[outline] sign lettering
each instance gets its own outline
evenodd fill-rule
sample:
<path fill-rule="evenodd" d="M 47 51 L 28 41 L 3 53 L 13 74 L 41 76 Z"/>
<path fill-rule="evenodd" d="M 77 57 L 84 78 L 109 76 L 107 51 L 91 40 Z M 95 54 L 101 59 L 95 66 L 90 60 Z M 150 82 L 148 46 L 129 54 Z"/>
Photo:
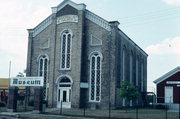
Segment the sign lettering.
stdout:
<path fill-rule="evenodd" d="M 44 81 L 43 78 L 44 77 L 13 77 L 15 78 L 11 78 L 11 82 L 10 85 L 13 86 L 43 86 Z"/>
<path fill-rule="evenodd" d="M 63 15 L 65 16 L 58 17 L 57 20 L 57 24 L 60 24 L 66 22 L 76 22 L 74 23 L 78 22 L 78 16 L 76 15 Z"/>
<path fill-rule="evenodd" d="M 180 84 L 180 81 L 167 81 L 166 84 Z"/>

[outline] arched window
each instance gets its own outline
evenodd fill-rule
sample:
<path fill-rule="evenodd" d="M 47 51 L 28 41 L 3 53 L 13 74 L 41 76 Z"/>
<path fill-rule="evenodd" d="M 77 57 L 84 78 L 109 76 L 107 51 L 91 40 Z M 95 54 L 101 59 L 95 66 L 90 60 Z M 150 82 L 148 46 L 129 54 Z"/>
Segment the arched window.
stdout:
<path fill-rule="evenodd" d="M 139 80 L 139 59 L 137 55 L 136 62 L 136 86 L 138 86 Z"/>
<path fill-rule="evenodd" d="M 60 80 L 59 85 L 59 87 L 71 87 L 72 82 L 71 81 L 68 77 L 64 77 Z"/>
<path fill-rule="evenodd" d="M 130 83 L 134 82 L 133 81 L 133 53 L 131 51 L 130 56 Z"/>
<path fill-rule="evenodd" d="M 43 96 L 44 94 L 44 99 L 47 99 L 47 90 L 48 76 L 48 65 L 49 59 L 47 55 L 41 55 L 38 59 L 38 65 L 39 63 L 38 72 L 38 76 L 40 76 L 44 77 L 44 89 Z"/>
<path fill-rule="evenodd" d="M 93 52 L 90 56 L 90 83 L 89 100 L 92 102 L 100 102 L 101 98 L 101 71 L 102 55 L 100 53 L 96 52 L 94 54 Z"/>
<path fill-rule="evenodd" d="M 126 80 L 125 79 L 125 71 L 126 61 L 126 57 L 125 59 L 126 55 L 125 52 L 126 54 L 125 49 L 126 48 L 123 48 L 122 57 L 122 81 Z"/>
<path fill-rule="evenodd" d="M 145 91 L 144 90 L 144 67 L 143 62 L 142 60 L 141 69 L 141 92 Z"/>
<path fill-rule="evenodd" d="M 125 81 L 125 77 L 126 73 L 125 71 L 126 63 L 126 47 L 124 45 L 122 52 L 122 80 L 120 81 Z M 123 101 L 122 106 L 125 106 L 125 99 L 123 97 Z"/>
<path fill-rule="evenodd" d="M 71 47 L 72 37 L 72 33 L 68 30 L 64 30 L 66 31 L 62 32 L 61 39 L 61 62 L 60 69 L 63 70 L 69 70 L 71 67 Z"/>

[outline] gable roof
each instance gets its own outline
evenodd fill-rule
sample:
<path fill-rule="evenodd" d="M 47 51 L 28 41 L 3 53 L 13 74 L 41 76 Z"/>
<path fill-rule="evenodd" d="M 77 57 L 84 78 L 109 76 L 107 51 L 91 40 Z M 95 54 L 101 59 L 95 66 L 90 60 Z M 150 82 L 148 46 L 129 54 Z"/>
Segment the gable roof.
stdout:
<path fill-rule="evenodd" d="M 73 2 L 70 0 L 65 0 L 62 2 L 57 6 L 56 7 L 52 7 L 52 13 L 56 13 L 66 6 L 67 5 L 69 5 L 77 9 L 78 10 L 85 10 L 86 9 L 86 5 L 82 3 L 81 4 L 77 4 Z"/>
<path fill-rule="evenodd" d="M 174 69 L 165 74 L 159 78 L 154 81 L 152 81 L 156 84 L 158 84 L 163 81 L 170 77 L 178 72 L 180 72 L 180 66 L 179 66 Z"/>
<path fill-rule="evenodd" d="M 97 15 L 87 10 L 86 9 L 86 5 L 82 3 L 81 4 L 77 4 L 70 0 L 65 0 L 58 5 L 59 6 L 53 7 L 52 8 L 52 14 L 40 23 L 34 28 L 32 29 L 28 29 L 28 32 L 31 33 L 32 33 L 32 37 L 34 37 L 44 30 L 47 27 L 53 22 L 52 20 L 53 14 L 55 14 L 62 9 L 67 5 L 69 5 L 73 7 L 78 10 L 82 10 L 85 11 L 85 17 L 91 21 L 97 24 L 107 30 L 110 31 L 111 29 L 109 22 L 105 20 Z"/>

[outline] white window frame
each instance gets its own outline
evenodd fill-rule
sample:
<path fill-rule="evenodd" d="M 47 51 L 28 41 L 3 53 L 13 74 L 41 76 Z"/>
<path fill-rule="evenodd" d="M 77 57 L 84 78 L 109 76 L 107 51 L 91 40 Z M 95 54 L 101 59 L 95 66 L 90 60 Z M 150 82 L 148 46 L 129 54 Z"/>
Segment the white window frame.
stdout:
<path fill-rule="evenodd" d="M 55 83 L 57 87 L 57 98 L 56 96 L 57 100 L 56 103 L 57 101 L 57 107 L 60 108 L 61 106 L 61 99 L 60 94 L 61 96 L 61 91 L 64 90 L 68 91 L 68 95 L 67 98 L 68 96 L 67 100 L 69 101 L 65 102 L 62 102 L 62 107 L 65 108 L 71 108 L 72 93 L 72 88 L 73 82 L 72 78 L 68 75 L 62 75 L 60 76 L 56 79 Z M 64 78 L 68 78 L 70 82 L 61 82 Z M 59 86 L 62 84 L 63 85 L 69 85 L 71 86 L 63 87 Z"/>
<path fill-rule="evenodd" d="M 130 82 L 132 85 L 133 79 L 133 55 L 131 51 L 130 56 Z"/>
<path fill-rule="evenodd" d="M 47 60 L 47 68 L 46 73 L 47 71 L 46 78 L 47 79 L 44 78 L 44 83 L 45 93 L 44 97 L 46 101 L 47 97 L 48 94 L 46 93 L 49 91 L 47 91 L 49 87 L 48 86 L 48 81 L 49 83 L 48 76 L 48 72 L 49 62 L 49 58 L 47 54 L 43 55 L 39 55 L 38 60 L 37 58 L 38 64 L 38 76 L 43 76 L 44 77 L 44 72 L 45 74 L 44 70 L 45 71 L 44 69 L 45 65 L 44 67 L 46 58 Z M 42 69 L 41 72 L 42 70 L 42 75 L 40 75 L 40 62 L 41 58 L 43 63 L 42 65 Z M 43 57 L 44 57 L 44 58 L 43 59 Z"/>
<path fill-rule="evenodd" d="M 97 52 L 93 52 L 93 54 L 92 52 L 89 58 L 90 60 L 90 73 L 89 88 L 89 102 L 100 102 L 101 100 L 101 78 L 102 64 L 102 60 L 103 58 L 101 53 Z M 91 99 L 91 82 L 92 74 L 91 76 L 92 66 L 92 57 L 96 57 L 95 60 L 95 79 L 94 77 L 95 81 L 93 82 L 95 82 L 94 87 L 94 100 Z M 100 57 L 100 77 L 99 81 L 100 79 L 99 83 L 100 81 L 99 87 L 100 85 L 99 90 L 100 88 L 99 93 L 99 100 L 97 101 L 96 99 L 97 95 L 96 97 L 97 93 L 96 86 L 97 78 L 97 74 L 96 76 L 97 72 L 97 57 Z M 97 56 L 94 55 L 97 54 Z"/>
<path fill-rule="evenodd" d="M 71 58 L 72 44 L 72 37 L 73 35 L 71 30 L 67 29 L 65 30 L 63 30 L 63 33 L 62 31 L 60 39 L 61 43 L 60 41 L 61 45 L 61 49 L 60 62 L 60 70 L 70 70 L 71 68 Z M 66 36 L 65 42 L 66 40 L 65 49 L 65 54 L 64 52 L 65 56 L 65 66 L 63 69 L 62 64 L 63 55 L 62 57 L 63 53 L 62 51 L 63 45 L 63 35 L 67 35 Z M 68 35 L 72 35 L 70 37 L 70 51 L 71 52 L 67 53 L 68 45 L 67 43 L 68 39 Z M 70 56 L 69 63 L 69 67 L 67 67 L 67 57 L 68 53 Z M 69 33 L 66 33 L 67 32 Z"/>
<path fill-rule="evenodd" d="M 139 80 L 138 82 L 139 78 L 139 61 L 137 57 L 136 59 L 136 86 L 138 86 Z"/>
<path fill-rule="evenodd" d="M 122 81 L 125 81 L 125 62 L 126 64 L 125 57 L 125 48 L 123 48 L 122 57 Z"/>
<path fill-rule="evenodd" d="M 141 67 L 141 92 L 145 91 L 144 90 L 144 66 L 142 62 Z"/>

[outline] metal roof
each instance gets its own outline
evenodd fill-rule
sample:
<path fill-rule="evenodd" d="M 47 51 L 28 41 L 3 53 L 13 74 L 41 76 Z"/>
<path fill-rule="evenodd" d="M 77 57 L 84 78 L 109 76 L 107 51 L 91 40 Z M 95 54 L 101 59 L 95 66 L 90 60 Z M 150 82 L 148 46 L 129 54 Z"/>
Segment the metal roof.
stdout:
<path fill-rule="evenodd" d="M 179 66 L 175 68 L 162 76 L 154 81 L 152 81 L 156 84 L 160 84 L 159 83 L 165 80 L 171 76 L 177 73 L 178 72 L 180 72 L 180 66 Z"/>

